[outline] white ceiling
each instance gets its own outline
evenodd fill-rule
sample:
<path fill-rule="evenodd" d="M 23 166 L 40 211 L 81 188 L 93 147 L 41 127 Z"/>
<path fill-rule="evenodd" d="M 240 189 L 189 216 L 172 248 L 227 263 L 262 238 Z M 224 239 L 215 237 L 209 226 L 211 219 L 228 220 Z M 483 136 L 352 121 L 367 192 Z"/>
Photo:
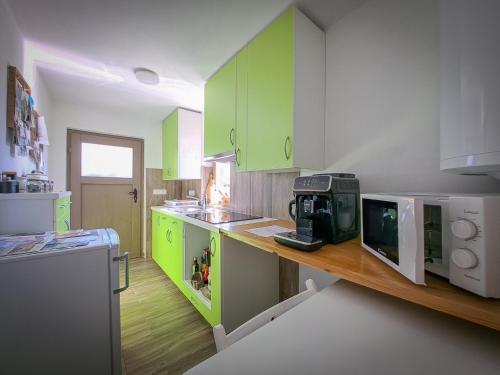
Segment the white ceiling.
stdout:
<path fill-rule="evenodd" d="M 23 35 L 40 50 L 46 50 L 51 57 L 46 59 L 39 54 L 42 76 L 52 96 L 89 104 L 149 112 L 160 119 L 170 112 L 176 105 L 202 109 L 202 87 L 207 78 L 250 39 L 293 1 L 319 25 L 325 28 L 367 0 L 358 0 L 140 0 L 8 0 Z M 85 77 L 54 65 L 54 55 L 69 59 L 105 72 L 110 72 L 124 78 L 121 82 Z M 144 67 L 156 71 L 162 78 L 161 88 L 142 86 L 134 81 L 132 70 L 138 67 Z"/>

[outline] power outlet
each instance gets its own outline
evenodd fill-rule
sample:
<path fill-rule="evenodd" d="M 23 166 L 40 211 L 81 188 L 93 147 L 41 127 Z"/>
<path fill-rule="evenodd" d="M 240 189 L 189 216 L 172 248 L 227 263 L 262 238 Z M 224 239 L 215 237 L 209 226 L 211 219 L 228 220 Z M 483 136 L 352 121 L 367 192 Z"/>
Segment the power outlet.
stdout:
<path fill-rule="evenodd" d="M 153 195 L 165 195 L 167 194 L 167 190 L 165 189 L 153 189 Z"/>
<path fill-rule="evenodd" d="M 195 190 L 189 190 L 188 193 L 188 195 L 193 196 L 195 196 Z"/>

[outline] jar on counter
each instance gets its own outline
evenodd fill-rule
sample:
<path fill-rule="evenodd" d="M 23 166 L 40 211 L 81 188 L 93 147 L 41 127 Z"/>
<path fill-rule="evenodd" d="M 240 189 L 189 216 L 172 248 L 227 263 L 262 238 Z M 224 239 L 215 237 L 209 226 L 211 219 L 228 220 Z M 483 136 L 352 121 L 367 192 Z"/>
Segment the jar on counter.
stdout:
<path fill-rule="evenodd" d="M 40 180 L 28 180 L 26 184 L 26 191 L 29 193 L 37 193 L 44 192 L 44 188 L 45 182 Z"/>

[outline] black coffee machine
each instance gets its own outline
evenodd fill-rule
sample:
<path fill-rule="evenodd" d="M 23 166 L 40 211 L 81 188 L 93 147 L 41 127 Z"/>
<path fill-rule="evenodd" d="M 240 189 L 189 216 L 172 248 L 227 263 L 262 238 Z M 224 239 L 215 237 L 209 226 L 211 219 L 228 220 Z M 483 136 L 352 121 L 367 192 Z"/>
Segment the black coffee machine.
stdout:
<path fill-rule="evenodd" d="M 360 194 L 359 183 L 354 174 L 334 173 L 299 177 L 295 179 L 293 190 L 295 199 L 289 202 L 289 213 L 296 224 L 296 231 L 281 233 L 274 235 L 275 241 L 304 251 L 312 251 L 327 243 L 339 243 L 357 237 L 360 232 Z M 295 213 L 292 212 L 295 205 Z"/>

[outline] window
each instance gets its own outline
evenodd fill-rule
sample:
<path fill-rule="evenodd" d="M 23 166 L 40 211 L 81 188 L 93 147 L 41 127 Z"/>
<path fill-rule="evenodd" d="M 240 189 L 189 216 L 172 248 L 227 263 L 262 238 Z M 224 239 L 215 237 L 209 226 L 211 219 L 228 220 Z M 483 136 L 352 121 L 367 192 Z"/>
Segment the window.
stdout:
<path fill-rule="evenodd" d="M 221 204 L 225 206 L 229 205 L 230 201 L 230 163 L 215 162 L 215 182 L 211 196 L 211 204 Z"/>
<path fill-rule="evenodd" d="M 90 143 L 82 143 L 81 156 L 81 176 L 94 177 L 133 178 L 133 149 L 128 147 L 114 146 Z"/>

